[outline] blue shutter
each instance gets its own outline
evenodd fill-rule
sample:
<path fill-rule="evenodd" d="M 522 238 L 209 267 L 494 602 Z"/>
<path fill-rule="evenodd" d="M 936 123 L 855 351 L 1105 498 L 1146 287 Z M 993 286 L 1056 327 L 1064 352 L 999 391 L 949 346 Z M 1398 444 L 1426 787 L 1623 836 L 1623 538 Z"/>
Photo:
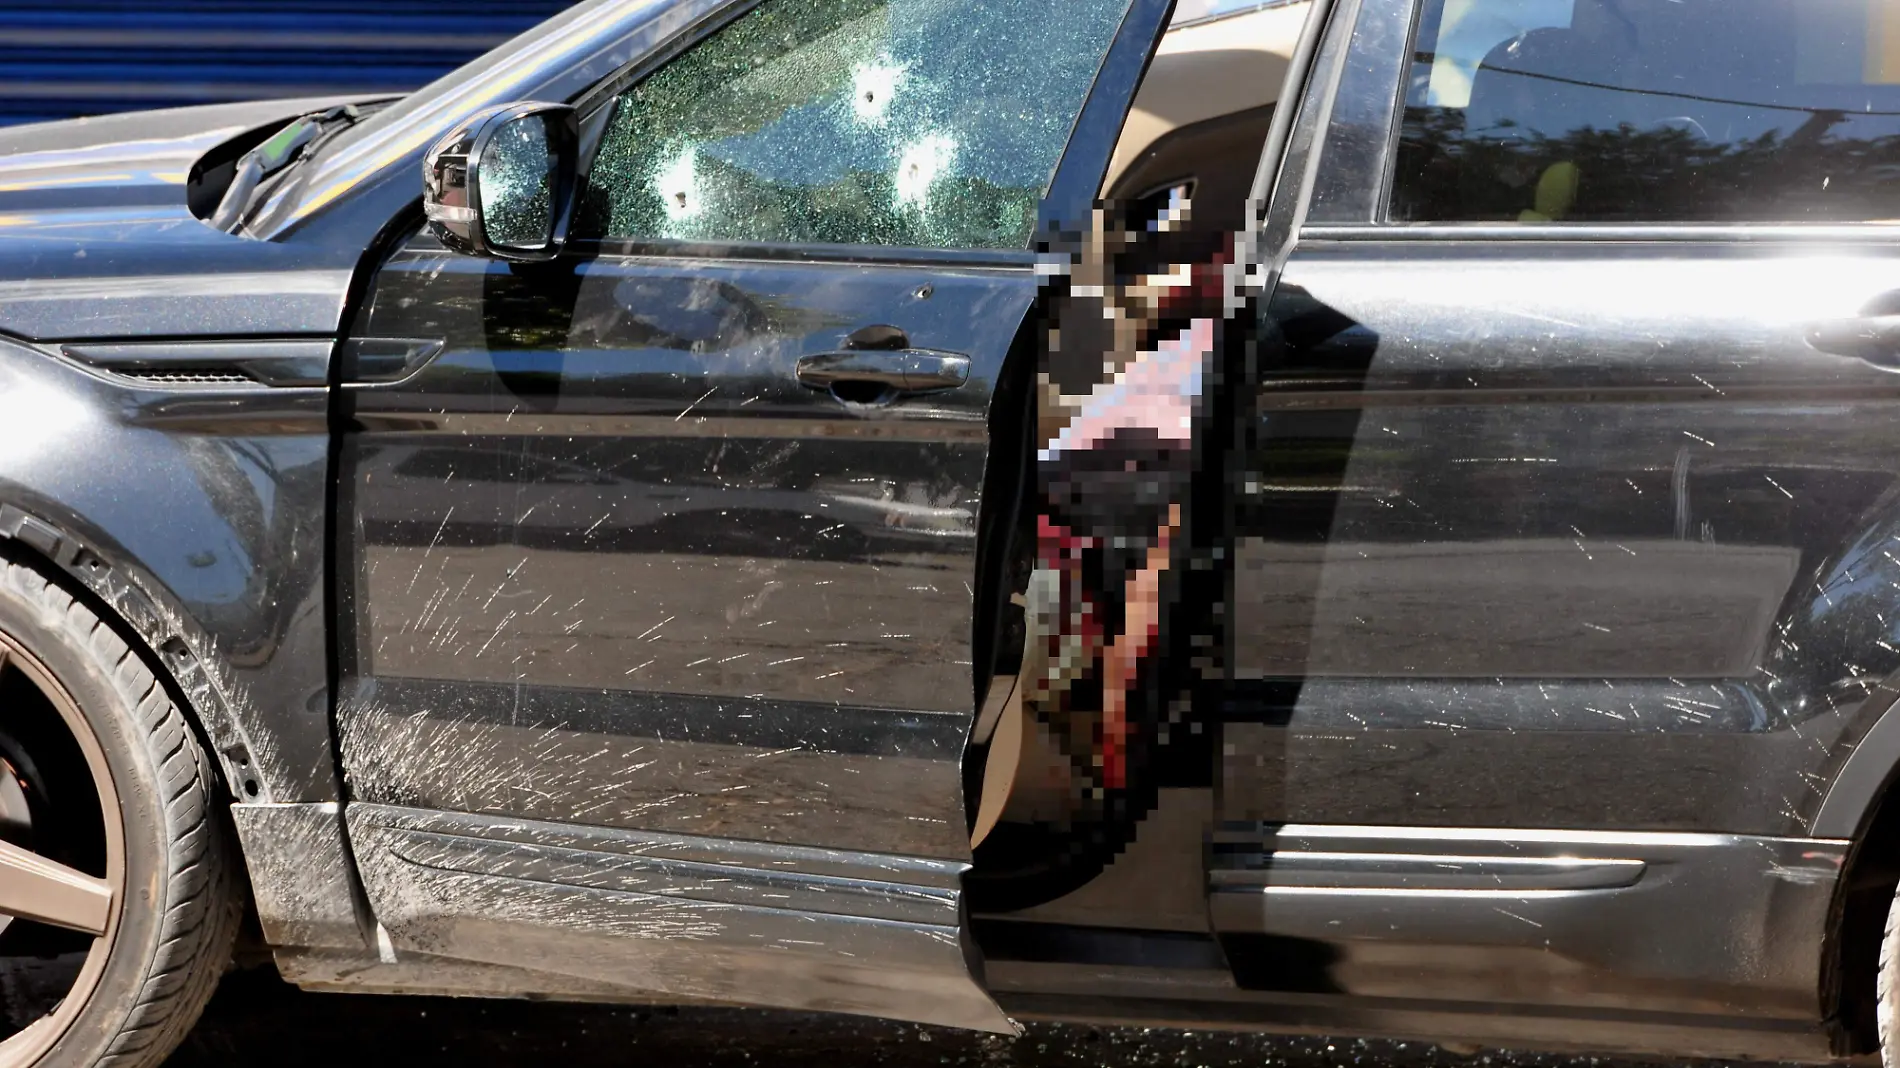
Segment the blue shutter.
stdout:
<path fill-rule="evenodd" d="M 365 92 L 404 92 L 430 81 L 562 9 L 575 0 L 159 0 L 0 0 L 0 125 L 119 111 L 286 96 Z"/>

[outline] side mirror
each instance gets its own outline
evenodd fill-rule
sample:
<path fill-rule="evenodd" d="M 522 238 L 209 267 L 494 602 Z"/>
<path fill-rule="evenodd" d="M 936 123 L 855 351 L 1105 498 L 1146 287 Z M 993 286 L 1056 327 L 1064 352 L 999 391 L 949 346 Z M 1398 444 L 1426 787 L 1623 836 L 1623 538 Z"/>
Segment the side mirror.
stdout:
<path fill-rule="evenodd" d="M 543 261 L 557 258 L 564 245 L 577 185 L 578 129 L 574 109 L 562 104 L 520 103 L 482 110 L 438 142 L 424 161 L 424 207 L 431 229 L 445 245 L 462 252 L 517 261 Z"/>

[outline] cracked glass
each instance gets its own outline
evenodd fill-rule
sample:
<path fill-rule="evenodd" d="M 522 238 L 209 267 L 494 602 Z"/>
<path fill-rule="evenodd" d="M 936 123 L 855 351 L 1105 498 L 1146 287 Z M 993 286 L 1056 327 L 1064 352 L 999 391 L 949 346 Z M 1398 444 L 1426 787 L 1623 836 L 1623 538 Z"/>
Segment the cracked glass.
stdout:
<path fill-rule="evenodd" d="M 771 0 L 692 48 L 617 99 L 584 191 L 577 221 L 578 236 L 704 242 L 817 243 L 952 249 L 1026 249 L 1040 200 L 1129 0 Z"/>

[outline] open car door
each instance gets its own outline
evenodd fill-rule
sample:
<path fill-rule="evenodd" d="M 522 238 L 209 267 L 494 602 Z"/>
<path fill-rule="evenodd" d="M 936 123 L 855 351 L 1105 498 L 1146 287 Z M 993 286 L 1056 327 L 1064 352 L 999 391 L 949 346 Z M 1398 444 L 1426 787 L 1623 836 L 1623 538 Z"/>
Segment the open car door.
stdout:
<path fill-rule="evenodd" d="M 979 517 L 1014 501 L 985 499 L 986 464 L 1020 470 L 1020 455 L 992 457 L 990 410 L 1033 371 L 1037 228 L 1085 222 L 1132 96 L 1172 5 L 1166 0 L 771 0 L 736 6 L 605 82 L 578 105 L 592 154 L 566 256 L 528 266 L 457 253 L 422 231 L 398 246 L 373 277 L 345 350 L 346 429 L 340 451 L 339 549 L 345 616 L 338 708 L 351 840 L 389 957 L 513 968 L 503 986 L 618 996 L 699 998 L 1010 1030 L 970 966 L 959 879 L 971 860 L 960 768 L 975 709 Z"/>

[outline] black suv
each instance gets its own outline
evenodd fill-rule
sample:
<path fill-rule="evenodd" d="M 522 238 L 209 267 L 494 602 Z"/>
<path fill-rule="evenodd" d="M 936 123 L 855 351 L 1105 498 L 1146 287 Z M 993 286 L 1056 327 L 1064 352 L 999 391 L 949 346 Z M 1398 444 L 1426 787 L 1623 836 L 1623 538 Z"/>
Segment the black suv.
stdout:
<path fill-rule="evenodd" d="M 1413 1036 L 1443 1041 L 1821 1061 L 1900 1049 L 1888 1026 L 1900 994 L 1900 802 L 1900 406 L 1900 0 L 1285 0 L 1173 10 L 1168 0 L 591 0 L 408 98 L 284 101 L 72 121 L 0 132 L 0 558 L 0 1065 L 155 1064 L 192 1023 L 245 931 L 308 989 L 748 1004 L 869 1014 L 1008 1032 L 1025 1016 Z"/>

